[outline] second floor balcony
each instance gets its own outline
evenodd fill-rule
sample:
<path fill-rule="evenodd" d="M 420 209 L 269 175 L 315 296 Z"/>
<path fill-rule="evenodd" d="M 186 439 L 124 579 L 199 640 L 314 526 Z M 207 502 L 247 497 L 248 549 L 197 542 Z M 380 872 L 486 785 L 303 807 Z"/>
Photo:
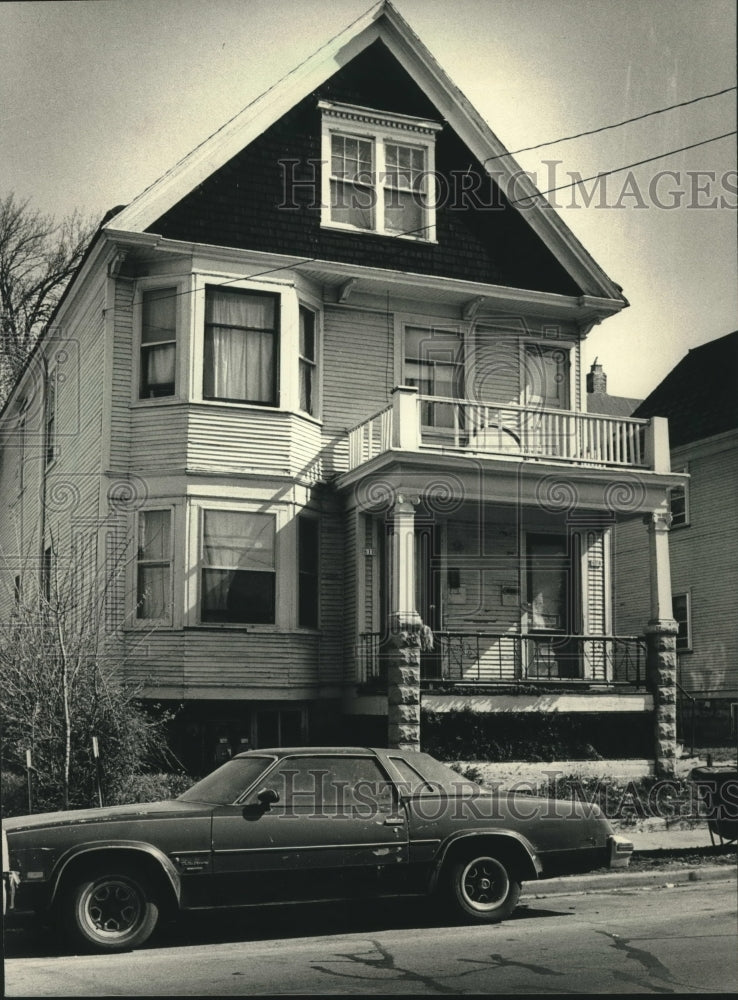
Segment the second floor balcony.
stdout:
<path fill-rule="evenodd" d="M 593 468 L 628 468 L 669 472 L 668 433 L 663 418 L 640 419 L 547 408 L 538 405 L 524 406 L 420 395 L 415 387 L 399 386 L 393 392 L 392 403 L 348 432 L 350 471 L 391 450 L 541 460 Z"/>

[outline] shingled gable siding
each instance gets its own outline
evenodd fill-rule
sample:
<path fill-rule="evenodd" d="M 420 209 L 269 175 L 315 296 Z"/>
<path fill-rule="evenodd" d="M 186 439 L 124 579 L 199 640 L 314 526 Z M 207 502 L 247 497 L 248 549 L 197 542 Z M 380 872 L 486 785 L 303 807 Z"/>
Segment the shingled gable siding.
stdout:
<path fill-rule="evenodd" d="M 297 210 L 278 207 L 283 201 L 283 178 L 279 160 L 298 160 L 297 177 L 311 176 L 307 160 L 319 161 L 321 124 L 317 101 L 324 99 L 440 121 L 442 116 L 379 40 L 301 102 L 148 229 L 169 238 L 322 259 L 574 295 L 582 292 L 527 224 L 524 214 L 508 207 L 503 210 L 454 209 L 441 204 L 437 214 L 437 244 L 320 229 L 319 179 L 316 175 L 316 207 L 310 207 L 310 193 L 303 188 L 294 193 Z M 447 123 L 436 142 L 436 170 L 448 177 L 453 171 L 476 173 L 481 179 L 485 171 Z M 483 204 L 497 203 L 486 183 L 478 192 Z"/>

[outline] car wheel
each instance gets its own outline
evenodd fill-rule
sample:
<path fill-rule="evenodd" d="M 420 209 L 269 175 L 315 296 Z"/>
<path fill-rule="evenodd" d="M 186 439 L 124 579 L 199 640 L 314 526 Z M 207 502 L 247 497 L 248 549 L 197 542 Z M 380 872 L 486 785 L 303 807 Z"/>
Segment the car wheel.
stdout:
<path fill-rule="evenodd" d="M 452 862 L 449 869 L 448 884 L 451 900 L 460 916 L 483 922 L 498 922 L 508 917 L 517 905 L 521 890 L 521 885 L 507 864 L 493 856 L 481 852 L 465 856 L 459 860 Z"/>
<path fill-rule="evenodd" d="M 154 931 L 159 917 L 159 906 L 143 875 L 134 869 L 112 866 L 108 869 L 98 869 L 70 885 L 62 900 L 61 913 L 64 928 L 72 943 L 105 951 L 126 950 L 142 945 Z"/>

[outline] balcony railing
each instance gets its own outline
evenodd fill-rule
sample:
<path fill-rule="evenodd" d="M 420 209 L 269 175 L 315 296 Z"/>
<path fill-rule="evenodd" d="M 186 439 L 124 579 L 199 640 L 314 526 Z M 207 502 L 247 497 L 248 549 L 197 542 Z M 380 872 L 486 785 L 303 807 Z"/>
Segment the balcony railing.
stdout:
<path fill-rule="evenodd" d="M 421 681 L 490 686 L 521 683 L 574 683 L 642 687 L 645 682 L 646 644 L 642 637 L 592 635 L 572 636 L 555 633 L 538 633 L 454 632 L 434 632 L 434 650 L 421 656 Z M 362 633 L 357 647 L 358 677 L 360 683 L 385 682 L 386 664 L 382 651 L 380 633 Z"/>
<path fill-rule="evenodd" d="M 539 406 L 497 405 L 458 399 L 420 396 L 412 386 L 394 389 L 393 404 L 349 430 L 349 468 L 354 469 L 392 448 L 410 451 L 438 451 L 548 459 L 597 467 L 668 468 L 668 441 L 665 456 L 655 454 L 661 443 L 654 438 L 655 421 L 544 408 Z"/>

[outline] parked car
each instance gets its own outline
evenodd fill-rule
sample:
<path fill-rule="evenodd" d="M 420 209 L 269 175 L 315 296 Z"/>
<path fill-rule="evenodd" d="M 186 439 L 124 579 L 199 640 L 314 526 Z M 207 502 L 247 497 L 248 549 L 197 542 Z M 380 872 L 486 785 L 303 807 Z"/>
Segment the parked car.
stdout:
<path fill-rule="evenodd" d="M 148 939 L 161 917 L 179 911 L 295 901 L 414 894 L 434 895 L 451 913 L 474 921 L 497 922 L 509 916 L 516 906 L 523 881 L 628 864 L 634 845 L 615 834 L 596 806 L 580 802 L 540 799 L 527 794 L 486 791 L 425 753 L 351 747 L 253 750 L 234 757 L 175 800 L 18 817 L 3 822 L 11 872 L 18 883 L 9 913 L 53 916 L 74 945 L 109 951 L 137 947 Z"/>

